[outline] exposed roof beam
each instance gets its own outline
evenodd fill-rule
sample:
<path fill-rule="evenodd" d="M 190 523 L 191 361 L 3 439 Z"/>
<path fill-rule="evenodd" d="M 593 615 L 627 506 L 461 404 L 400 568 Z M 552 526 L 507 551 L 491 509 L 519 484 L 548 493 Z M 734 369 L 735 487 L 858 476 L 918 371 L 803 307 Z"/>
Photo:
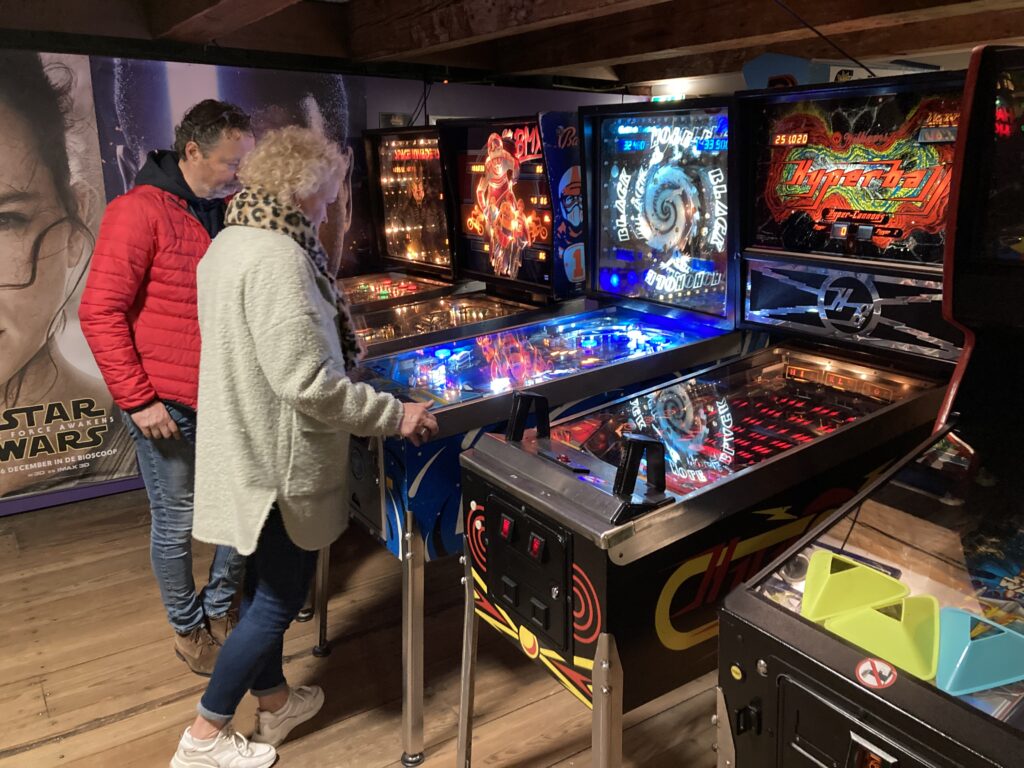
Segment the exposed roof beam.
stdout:
<path fill-rule="evenodd" d="M 172 2 L 165 0 L 149 0 L 148 5 L 151 35 L 155 38 L 182 42 L 204 44 L 219 39 L 276 14 L 300 2 L 300 0 L 179 0 Z"/>
<path fill-rule="evenodd" d="M 349 54 L 344 33 L 348 19 L 342 4 L 319 3 L 300 3 L 286 8 L 275 15 L 267 17 L 233 33 L 217 38 L 216 42 L 223 47 L 348 59 Z"/>
<path fill-rule="evenodd" d="M 149 38 L 149 29 L 145 15 L 138 3 L 131 0 L 106 0 L 102 3 L 84 3 L 79 0 L 35 0 L 28 2 L 21 0 L 0 0 L 0 25 L 5 29 L 85 35 L 137 38 Z"/>
<path fill-rule="evenodd" d="M 668 0 L 428 0 L 412 3 L 407 0 L 355 0 L 344 6 L 349 12 L 348 39 L 353 58 L 359 61 L 414 61 L 425 55 L 528 32 L 580 22 L 611 14 L 663 4 Z M 575 41 L 582 48 L 589 43 L 575 35 L 570 26 L 561 45 Z"/>
<path fill-rule="evenodd" d="M 347 17 L 343 10 L 344 6 L 328 3 L 304 3 L 292 0 L 231 0 L 232 3 L 259 5 L 265 12 L 272 4 L 285 9 L 236 31 L 212 38 L 218 45 L 230 48 L 337 58 L 348 58 L 342 35 Z M 105 0 L 101 3 L 87 3 L 82 0 L 0 0 L 0 36 L 3 29 L 33 32 L 141 40 L 152 39 L 154 17 L 145 13 L 150 0 Z M 215 4 L 208 0 L 192 1 L 189 8 L 209 7 Z M 181 5 L 165 0 L 164 6 L 181 9 Z M 216 4 L 223 10 L 226 6 L 223 0 Z"/>
<path fill-rule="evenodd" d="M 1013 10 L 997 14 L 986 12 L 960 16 L 953 22 L 938 25 L 932 21 L 922 21 L 867 31 L 834 36 L 834 41 L 851 54 L 860 58 L 912 56 L 916 52 L 998 41 L 1024 36 L 1024 10 Z M 811 40 L 802 40 L 701 53 L 670 59 L 623 65 L 615 68 L 623 83 L 641 83 L 660 79 L 722 73 L 739 71 L 746 62 L 767 51 L 809 58 L 839 59 L 835 49 L 818 38 Z"/>
<path fill-rule="evenodd" d="M 580 66 L 610 66 L 785 43 L 818 38 L 775 4 L 761 0 L 731 0 L 702 6 L 699 13 L 691 0 L 674 0 L 669 4 L 636 13 L 618 13 L 575 26 L 572 35 L 586 41 L 586 45 L 565 46 L 566 31 L 554 29 L 504 39 L 485 46 L 477 45 L 447 54 L 446 64 L 516 73 L 543 73 L 564 71 Z M 921 22 L 940 24 L 945 19 L 982 12 L 998 13 L 1024 7 L 1022 0 L 905 0 L 895 4 L 890 0 L 816 0 L 791 3 L 803 17 L 829 36 L 882 29 L 894 25 Z M 429 57 L 422 60 L 434 63 L 441 57 Z"/>

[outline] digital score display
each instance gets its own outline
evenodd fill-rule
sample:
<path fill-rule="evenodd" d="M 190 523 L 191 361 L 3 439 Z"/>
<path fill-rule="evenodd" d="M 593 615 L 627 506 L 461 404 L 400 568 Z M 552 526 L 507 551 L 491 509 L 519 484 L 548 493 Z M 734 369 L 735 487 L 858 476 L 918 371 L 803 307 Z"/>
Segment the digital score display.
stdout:
<path fill-rule="evenodd" d="M 751 245 L 800 253 L 834 254 L 876 260 L 940 264 L 943 256 L 949 193 L 961 95 L 961 89 L 951 86 L 926 92 L 810 99 L 804 101 L 768 103 L 761 109 L 757 160 Z"/>
<path fill-rule="evenodd" d="M 596 130 L 599 137 L 598 182 L 599 229 L 597 264 L 597 286 L 606 293 L 653 300 L 717 316 L 725 315 L 728 241 L 728 113 L 725 108 L 674 110 L 603 118 Z"/>
<path fill-rule="evenodd" d="M 1012 135 L 1014 122 L 1013 116 L 1011 110 L 1005 106 L 997 103 L 994 128 L 995 135 L 999 138 L 1008 138 Z"/>
<path fill-rule="evenodd" d="M 776 147 L 781 146 L 805 146 L 809 140 L 809 135 L 806 133 L 790 133 L 786 134 L 777 134 L 772 138 L 771 145 Z"/>
<path fill-rule="evenodd" d="M 647 139 L 617 139 L 616 146 L 619 152 L 643 152 L 647 150 L 649 146 Z"/>

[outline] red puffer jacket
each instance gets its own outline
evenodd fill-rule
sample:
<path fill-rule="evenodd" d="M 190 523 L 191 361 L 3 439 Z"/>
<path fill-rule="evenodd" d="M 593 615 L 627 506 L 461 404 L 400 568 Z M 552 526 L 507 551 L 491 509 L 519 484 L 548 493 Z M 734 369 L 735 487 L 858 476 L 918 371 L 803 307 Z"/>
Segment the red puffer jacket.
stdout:
<path fill-rule="evenodd" d="M 80 325 L 114 400 L 124 410 L 136 409 L 158 398 L 196 408 L 200 351 L 200 339 L 196 300 L 196 266 L 210 245 L 210 236 L 183 198 L 154 186 L 140 185 L 110 203 L 103 217 L 79 311 Z"/>

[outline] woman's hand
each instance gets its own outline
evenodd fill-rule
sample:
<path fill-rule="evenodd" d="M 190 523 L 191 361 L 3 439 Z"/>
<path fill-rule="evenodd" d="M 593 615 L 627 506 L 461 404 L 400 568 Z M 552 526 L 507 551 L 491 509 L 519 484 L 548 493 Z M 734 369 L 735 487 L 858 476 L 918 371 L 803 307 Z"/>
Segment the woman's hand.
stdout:
<path fill-rule="evenodd" d="M 437 434 L 438 430 L 438 424 L 436 419 L 429 411 L 427 405 L 418 403 L 403 403 L 404 412 L 399 431 L 400 435 L 408 440 L 418 447 Z"/>

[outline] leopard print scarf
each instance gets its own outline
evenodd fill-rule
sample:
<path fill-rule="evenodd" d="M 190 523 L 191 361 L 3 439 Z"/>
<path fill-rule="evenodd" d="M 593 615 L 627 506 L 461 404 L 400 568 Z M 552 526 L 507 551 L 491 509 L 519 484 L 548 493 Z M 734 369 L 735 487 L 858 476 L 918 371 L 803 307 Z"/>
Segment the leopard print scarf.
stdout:
<path fill-rule="evenodd" d="M 233 197 L 226 210 L 225 225 L 241 225 L 276 231 L 289 236 L 301 247 L 330 286 L 338 311 L 339 333 L 346 371 L 354 369 L 362 355 L 362 348 L 355 333 L 347 299 L 328 270 L 328 258 L 319 240 L 317 229 L 297 206 L 283 204 L 273 195 L 258 189 L 244 188 Z"/>

